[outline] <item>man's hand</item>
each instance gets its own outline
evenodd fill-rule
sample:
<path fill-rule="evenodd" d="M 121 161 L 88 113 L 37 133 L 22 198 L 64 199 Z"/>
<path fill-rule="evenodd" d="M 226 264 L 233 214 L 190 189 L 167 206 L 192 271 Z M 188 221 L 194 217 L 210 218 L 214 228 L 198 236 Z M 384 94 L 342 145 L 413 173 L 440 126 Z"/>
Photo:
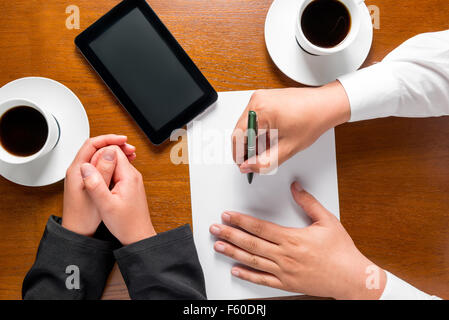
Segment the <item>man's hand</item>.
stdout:
<path fill-rule="evenodd" d="M 90 163 L 85 163 L 81 165 L 80 172 L 83 178 L 83 184 L 93 203 L 98 209 L 101 218 L 108 229 L 124 246 L 150 237 L 156 234 L 151 221 L 142 176 L 130 163 L 125 155 L 118 147 L 114 147 L 117 159 L 117 163 L 112 180 L 115 186 L 110 190 L 101 173 Z"/>
<path fill-rule="evenodd" d="M 84 144 L 79 151 L 71 165 L 67 170 L 64 189 L 63 213 L 62 226 L 69 230 L 82 235 L 91 236 L 94 234 L 101 220 L 98 212 L 84 188 L 84 184 L 80 172 L 80 165 L 86 162 L 90 162 L 95 154 L 95 164 L 100 172 L 106 184 L 109 185 L 116 165 L 115 149 L 106 146 L 114 145 L 119 146 L 130 160 L 135 159 L 135 147 L 126 143 L 128 137 L 115 135 L 105 135 L 89 139 Z"/>
<path fill-rule="evenodd" d="M 231 271 L 234 276 L 254 283 L 294 292 L 317 296 L 330 297 L 338 299 L 379 299 L 386 284 L 386 273 L 361 254 L 348 234 L 337 218 L 323 207 L 314 197 L 302 189 L 298 182 L 291 185 L 291 190 L 294 199 L 310 217 L 313 224 L 305 228 L 291 228 L 285 227 L 236 212 L 223 212 L 222 219 L 227 225 L 215 224 L 210 227 L 210 233 L 223 240 L 217 241 L 214 247 L 216 251 L 232 258 L 249 267 L 237 266 L 233 267 Z M 372 282 L 367 281 L 369 274 L 378 273 L 378 288 L 370 289 Z"/>
<path fill-rule="evenodd" d="M 350 111 L 349 102 L 344 89 L 339 82 L 335 81 L 323 87 L 317 88 L 297 88 L 262 90 L 256 91 L 251 98 L 249 103 L 237 123 L 232 136 L 234 161 L 238 164 L 242 173 L 269 171 L 276 165 L 280 165 L 295 154 L 311 145 L 326 131 L 350 119 Z M 259 134 L 265 130 L 278 129 L 277 135 L 278 143 L 274 145 L 267 144 L 267 150 L 258 150 L 259 156 L 254 159 L 245 161 L 245 146 L 246 140 L 244 136 L 247 129 L 248 114 L 251 110 L 257 112 Z"/>

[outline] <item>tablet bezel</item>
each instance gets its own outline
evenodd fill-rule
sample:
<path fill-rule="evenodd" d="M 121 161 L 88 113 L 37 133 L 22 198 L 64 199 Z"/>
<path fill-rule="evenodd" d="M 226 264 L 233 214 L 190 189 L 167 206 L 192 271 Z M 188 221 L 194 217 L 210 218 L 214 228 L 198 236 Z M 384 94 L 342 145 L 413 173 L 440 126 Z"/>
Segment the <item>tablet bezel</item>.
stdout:
<path fill-rule="evenodd" d="M 165 141 L 170 135 L 172 131 L 185 125 L 195 117 L 206 109 L 217 100 L 217 93 L 194 63 L 148 4 L 143 0 L 125 0 L 112 9 L 102 17 L 76 37 L 75 42 L 77 47 L 106 84 L 122 105 L 138 124 L 153 144 L 157 145 Z M 136 8 L 140 10 L 147 20 L 160 35 L 174 54 L 194 80 L 203 92 L 203 96 L 186 108 L 178 115 L 165 125 L 158 130 L 154 129 L 141 113 L 139 109 L 134 103 L 90 47 L 89 44 L 114 23 L 127 14 L 132 10 Z"/>

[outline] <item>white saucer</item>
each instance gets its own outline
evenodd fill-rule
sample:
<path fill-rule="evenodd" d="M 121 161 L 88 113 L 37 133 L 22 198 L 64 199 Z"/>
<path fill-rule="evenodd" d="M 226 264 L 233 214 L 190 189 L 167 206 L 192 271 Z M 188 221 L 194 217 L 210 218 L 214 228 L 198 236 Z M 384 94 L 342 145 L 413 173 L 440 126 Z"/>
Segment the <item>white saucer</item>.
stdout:
<path fill-rule="evenodd" d="M 296 41 L 295 34 L 295 22 L 301 1 L 295 0 L 275 0 L 272 4 L 267 15 L 265 25 L 265 40 L 268 51 L 273 61 L 282 72 L 290 78 L 300 83 L 313 86 L 319 86 L 333 81 L 340 76 L 357 70 L 363 63 L 368 55 L 371 47 L 373 35 L 373 29 L 371 19 L 368 8 L 362 2 L 363 10 L 363 15 L 359 33 L 353 43 L 348 47 L 337 54 L 325 56 L 314 56 L 307 53 L 300 48 Z"/>
<path fill-rule="evenodd" d="M 82 104 L 75 94 L 65 86 L 60 83 L 50 79 L 38 77 L 28 77 L 13 81 L 0 88 L 0 100 L 12 98 L 24 98 L 33 101 L 46 107 L 49 112 L 52 113 L 57 120 L 61 130 L 60 134 L 60 138 L 55 148 L 43 157 L 29 163 L 20 165 L 11 165 L 0 161 L 0 175 L 13 182 L 21 185 L 37 187 L 52 184 L 63 179 L 67 170 L 81 146 L 89 136 L 89 124 L 87 115 Z"/>

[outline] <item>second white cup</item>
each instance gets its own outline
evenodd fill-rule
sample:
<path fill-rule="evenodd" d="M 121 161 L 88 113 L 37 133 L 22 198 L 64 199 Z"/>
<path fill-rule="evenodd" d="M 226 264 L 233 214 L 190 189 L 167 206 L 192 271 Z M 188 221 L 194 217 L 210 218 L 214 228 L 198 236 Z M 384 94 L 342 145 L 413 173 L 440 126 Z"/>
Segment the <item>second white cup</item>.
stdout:
<path fill-rule="evenodd" d="M 295 34 L 297 42 L 304 51 L 314 55 L 331 55 L 346 49 L 355 39 L 360 29 L 362 10 L 364 4 L 364 0 L 337 0 L 340 2 L 347 8 L 351 21 L 350 29 L 344 40 L 335 46 L 330 48 L 326 48 L 318 46 L 309 41 L 304 34 L 302 27 L 302 20 L 304 11 L 310 3 L 317 0 L 302 0 L 299 9 L 295 23 Z"/>
<path fill-rule="evenodd" d="M 48 131 L 47 137 L 42 147 L 36 152 L 28 156 L 22 156 L 16 155 L 10 152 L 0 143 L 0 161 L 10 164 L 21 164 L 28 163 L 43 156 L 52 150 L 56 145 L 59 139 L 60 133 L 60 129 L 57 121 L 53 115 L 47 111 L 46 111 L 44 106 L 40 106 L 32 101 L 26 99 L 18 98 L 16 99 L 9 99 L 4 101 L 0 101 L 0 121 L 7 121 L 2 118 L 5 113 L 14 108 L 20 106 L 30 107 L 38 111 L 45 119 L 47 125 Z"/>

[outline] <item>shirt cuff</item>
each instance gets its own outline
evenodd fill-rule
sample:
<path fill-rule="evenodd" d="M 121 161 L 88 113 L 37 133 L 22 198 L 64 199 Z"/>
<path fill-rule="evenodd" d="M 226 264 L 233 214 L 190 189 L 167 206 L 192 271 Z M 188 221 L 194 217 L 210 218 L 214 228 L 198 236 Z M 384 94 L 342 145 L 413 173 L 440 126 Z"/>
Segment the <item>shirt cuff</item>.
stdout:
<path fill-rule="evenodd" d="M 387 276 L 387 280 L 385 288 L 380 300 L 436 300 L 440 298 L 425 293 L 414 287 L 387 271 L 386 272 Z"/>
<path fill-rule="evenodd" d="M 113 252 L 117 260 L 121 259 L 125 259 L 129 256 L 141 253 L 145 251 L 148 251 L 156 247 L 167 245 L 173 242 L 193 237 L 188 224 L 182 226 L 172 230 L 165 232 L 157 234 L 151 237 L 123 247 L 118 249 Z"/>
<path fill-rule="evenodd" d="M 126 284 L 131 298 L 138 299 L 206 299 L 205 283 L 203 274 L 194 243 L 192 233 L 188 224 L 184 226 L 162 233 L 121 248 L 114 251 L 117 262 Z"/>
<path fill-rule="evenodd" d="M 114 264 L 114 257 L 112 252 L 116 247 L 115 243 L 77 234 L 61 226 L 62 219 L 52 215 L 48 221 L 38 249 L 35 261 L 25 278 L 23 282 L 22 295 L 24 299 L 100 299 L 108 276 Z"/>
<path fill-rule="evenodd" d="M 338 80 L 344 88 L 350 102 L 351 114 L 350 122 L 386 117 L 393 115 L 399 104 L 400 92 L 400 85 L 393 73 L 393 64 L 385 61 L 384 62 L 376 64 L 349 74 L 339 77 Z"/>

